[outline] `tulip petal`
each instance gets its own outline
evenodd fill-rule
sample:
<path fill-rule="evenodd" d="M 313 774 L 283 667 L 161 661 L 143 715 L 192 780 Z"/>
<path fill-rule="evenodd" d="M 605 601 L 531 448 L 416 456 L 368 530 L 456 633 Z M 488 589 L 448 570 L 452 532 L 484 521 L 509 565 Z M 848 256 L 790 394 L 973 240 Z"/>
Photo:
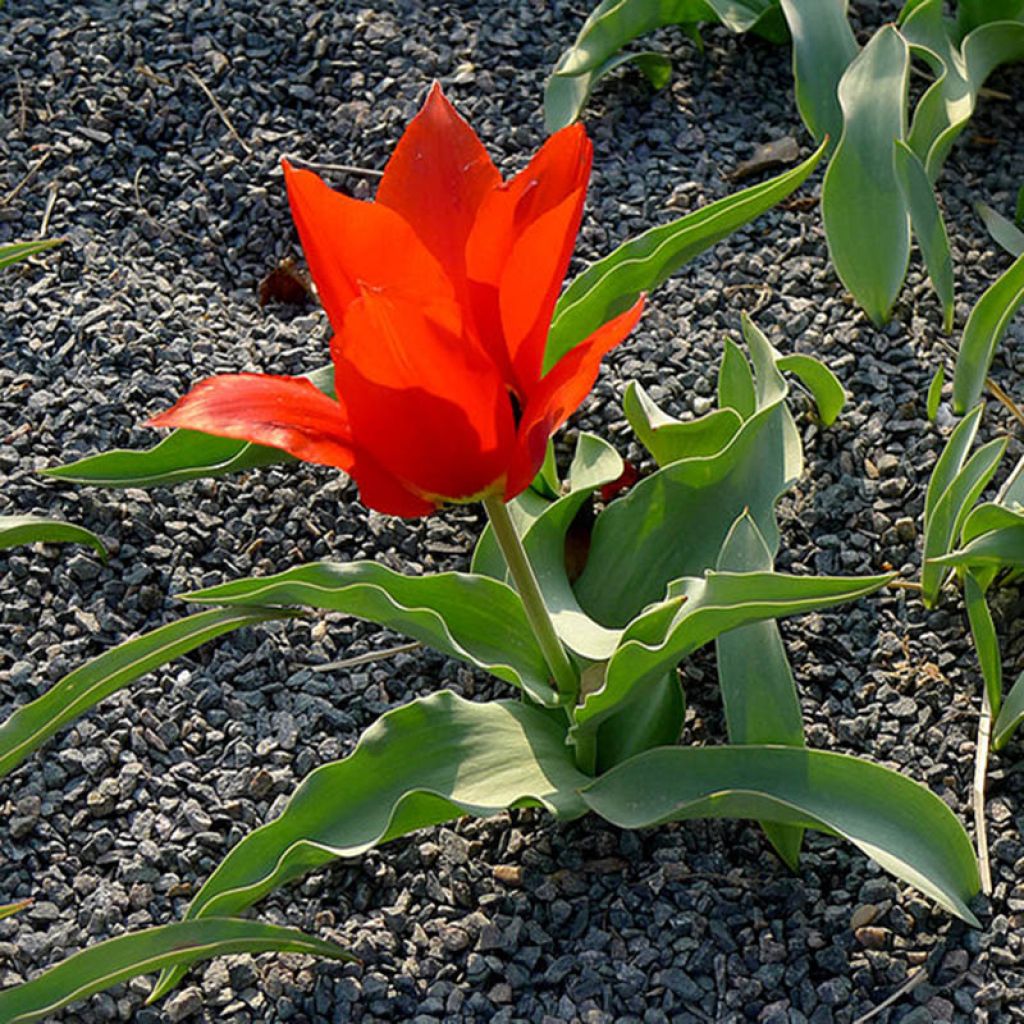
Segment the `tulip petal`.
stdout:
<path fill-rule="evenodd" d="M 469 499 L 502 486 L 514 443 L 515 430 L 511 400 L 496 367 L 472 338 L 456 336 L 425 317 L 416 305 L 378 292 L 368 292 L 348 309 L 344 331 L 332 345 L 338 393 L 344 402 L 359 453 L 364 452 L 405 489 L 429 501 Z M 362 487 L 358 462 L 354 474 Z"/>
<path fill-rule="evenodd" d="M 170 409 L 148 420 L 146 425 L 153 427 L 174 427 L 248 441 L 281 449 L 301 460 L 350 470 L 354 461 L 350 431 L 341 405 L 317 389 L 308 379 L 255 374 L 218 375 L 199 383 Z"/>
<path fill-rule="evenodd" d="M 335 333 L 341 332 L 346 308 L 361 295 L 362 287 L 385 288 L 419 302 L 427 315 L 439 319 L 452 331 L 460 330 L 453 284 L 412 228 L 401 216 L 388 207 L 354 199 L 336 192 L 310 171 L 293 169 L 285 160 L 283 166 L 292 213 L 314 281 Z"/>
<path fill-rule="evenodd" d="M 543 462 L 548 439 L 580 405 L 595 383 L 603 356 L 623 340 L 635 326 L 641 315 L 645 299 L 643 295 L 631 308 L 605 324 L 566 354 L 539 383 L 530 396 L 518 429 L 517 452 L 506 484 L 505 499 L 509 501 L 528 486 Z"/>
<path fill-rule="evenodd" d="M 376 195 L 376 203 L 394 210 L 412 226 L 423 243 L 443 265 L 451 279 L 459 283 L 464 278 L 466 242 L 480 203 L 488 193 L 501 183 L 501 176 L 474 131 L 448 101 L 439 85 L 435 82 L 423 107 L 406 129 L 387 164 Z"/>
<path fill-rule="evenodd" d="M 487 284 L 499 292 L 500 315 L 510 362 L 514 364 L 520 390 L 536 381 L 540 375 L 547 330 L 578 233 L 592 158 L 592 147 L 581 125 L 574 125 L 551 135 L 523 171 L 485 197 L 466 245 L 466 267 L 477 295 L 486 295 Z M 492 311 L 475 309 L 479 321 Z"/>

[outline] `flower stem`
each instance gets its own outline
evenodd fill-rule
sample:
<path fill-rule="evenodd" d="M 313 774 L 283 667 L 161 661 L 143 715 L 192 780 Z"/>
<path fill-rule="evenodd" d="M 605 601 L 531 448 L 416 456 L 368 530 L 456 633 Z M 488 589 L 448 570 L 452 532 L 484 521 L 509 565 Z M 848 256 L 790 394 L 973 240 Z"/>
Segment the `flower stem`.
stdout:
<path fill-rule="evenodd" d="M 540 590 L 536 576 L 505 504 L 499 496 L 490 496 L 482 500 L 493 528 L 495 537 L 504 557 L 513 581 L 521 599 L 529 622 L 550 670 L 557 692 L 568 710 L 576 704 L 578 689 L 577 675 L 557 634 Z"/>

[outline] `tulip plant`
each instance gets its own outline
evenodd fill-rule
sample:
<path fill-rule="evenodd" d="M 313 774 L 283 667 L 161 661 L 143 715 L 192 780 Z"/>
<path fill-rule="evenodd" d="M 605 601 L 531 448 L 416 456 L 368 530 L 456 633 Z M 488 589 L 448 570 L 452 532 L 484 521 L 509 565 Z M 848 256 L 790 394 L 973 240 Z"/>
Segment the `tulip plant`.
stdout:
<path fill-rule="evenodd" d="M 291 211 L 332 330 L 330 379 L 241 374 L 209 378 L 149 423 L 178 430 L 148 454 L 109 453 L 57 471 L 60 476 L 106 483 L 164 482 L 289 458 L 339 467 L 357 484 L 363 504 L 388 514 L 424 517 L 447 503 L 481 502 L 488 518 L 468 571 L 411 577 L 370 561 L 300 565 L 273 576 L 228 582 L 187 596 L 212 608 L 100 656 L 0 725 L 0 771 L 7 771 L 69 718 L 141 673 L 225 630 L 306 609 L 346 612 L 400 631 L 507 683 L 516 696 L 483 704 L 444 690 L 388 711 L 344 759 L 317 768 L 300 784 L 282 813 L 234 847 L 197 892 L 182 923 L 142 932 L 134 949 L 122 937 L 75 956 L 20 987 L 0 993 L 0 1019 L 24 1023 L 129 974 L 164 968 L 151 999 L 167 993 L 197 957 L 244 948 L 288 948 L 344 956 L 333 944 L 238 917 L 270 891 L 332 861 L 450 819 L 536 806 L 565 821 L 592 812 L 623 828 L 701 817 L 754 818 L 787 864 L 796 869 L 805 828 L 840 836 L 968 922 L 979 876 L 969 839 L 952 812 L 931 791 L 880 765 L 805 746 L 795 682 L 775 620 L 861 598 L 886 585 L 891 577 L 810 577 L 776 573 L 776 500 L 802 470 L 802 445 L 788 401 L 787 373 L 803 382 L 826 425 L 839 414 L 844 392 L 830 370 L 806 355 L 778 353 L 748 318 L 741 323 L 745 347 L 726 341 L 718 383 L 718 408 L 691 422 L 673 419 L 634 382 L 625 393 L 625 414 L 654 469 L 634 482 L 620 453 L 598 436 L 581 432 L 568 470 L 559 473 L 550 439 L 592 389 L 602 357 L 636 326 L 648 291 L 690 256 L 796 187 L 820 152 L 797 171 L 647 233 L 588 269 L 559 297 L 582 214 L 592 148 L 580 126 L 557 131 L 519 174 L 504 182 L 474 133 L 436 86 L 394 150 L 373 203 L 339 196 L 311 173 L 284 165 Z M 685 704 L 679 662 L 714 642 L 729 742 L 710 747 L 683 746 Z"/>

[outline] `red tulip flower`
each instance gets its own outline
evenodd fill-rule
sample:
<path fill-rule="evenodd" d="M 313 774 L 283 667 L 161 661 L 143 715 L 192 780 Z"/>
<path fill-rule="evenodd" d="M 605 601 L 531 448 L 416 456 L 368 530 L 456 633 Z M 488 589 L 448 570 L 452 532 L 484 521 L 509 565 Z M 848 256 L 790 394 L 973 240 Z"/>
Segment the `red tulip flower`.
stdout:
<path fill-rule="evenodd" d="M 315 174 L 283 164 L 290 205 L 314 281 L 331 323 L 336 400 L 303 378 L 252 374 L 214 376 L 148 424 L 184 428 L 276 447 L 304 461 L 339 467 L 357 482 L 363 503 L 384 513 L 410 517 L 426 514 L 445 502 L 462 502 L 497 496 L 509 500 L 527 487 L 543 462 L 547 439 L 584 400 L 596 378 L 602 356 L 626 336 L 640 317 L 642 300 L 573 348 L 545 375 L 542 363 L 549 326 L 578 231 L 591 162 L 591 146 L 581 126 L 568 127 L 549 138 L 523 171 L 505 183 L 476 135 L 435 85 L 390 157 L 373 203 L 335 193 Z"/>

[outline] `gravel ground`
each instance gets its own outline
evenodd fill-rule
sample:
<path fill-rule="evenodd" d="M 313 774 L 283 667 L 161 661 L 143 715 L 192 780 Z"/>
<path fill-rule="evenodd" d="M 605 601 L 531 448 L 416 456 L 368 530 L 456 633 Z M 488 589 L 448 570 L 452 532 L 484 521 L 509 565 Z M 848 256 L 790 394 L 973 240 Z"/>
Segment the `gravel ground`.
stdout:
<path fill-rule="evenodd" d="M 378 169 L 433 78 L 439 78 L 506 170 L 519 168 L 540 139 L 544 74 L 580 25 L 582 6 L 530 0 L 438 4 L 218 0 L 57 3 L 7 1 L 0 30 L 0 148 L 4 196 L 46 155 L 34 178 L 0 210 L 0 241 L 33 237 L 44 223 L 70 241 L 51 256 L 6 274 L 0 288 L 0 512 L 56 513 L 100 532 L 114 552 L 106 567 L 80 547 L 21 549 L 0 555 L 0 713 L 37 695 L 64 673 L 124 637 L 181 615 L 180 591 L 319 558 L 375 558 L 408 569 L 464 568 L 481 521 L 471 507 L 408 523 L 366 512 L 332 472 L 305 465 L 150 491 L 110 492 L 45 483 L 34 471 L 73 455 L 155 442 L 138 424 L 209 373 L 248 369 L 304 372 L 325 360 L 326 319 L 321 312 L 257 304 L 256 284 L 280 257 L 298 252 L 278 166 L 281 154 Z M 160 1007 L 141 1009 L 148 982 L 134 981 L 53 1018 L 66 1021 L 502 1021 L 855 1022 L 913 978 L 919 980 L 874 1021 L 1024 1021 L 1022 784 L 1019 741 L 992 763 L 990 817 L 995 894 L 976 905 L 984 929 L 971 931 L 840 843 L 811 836 L 799 876 L 788 874 L 750 825 L 702 822 L 632 834 L 589 820 L 561 827 L 530 811 L 424 832 L 263 900 L 259 914 L 351 943 L 365 965 L 316 964 L 298 957 L 232 958 L 201 967 Z M 489 682 L 424 650 L 345 673 L 310 673 L 309 666 L 397 643 L 396 637 L 335 615 L 317 624 L 264 625 L 224 639 L 106 701 L 0 784 L 0 902 L 34 895 L 34 908 L 0 925 L 0 985 L 13 984 L 85 943 L 176 918 L 225 850 L 279 808 L 300 777 L 347 750 L 381 711 L 443 685 L 470 697 L 491 695 Z M 724 336 L 746 308 L 783 350 L 810 350 L 829 361 L 853 397 L 838 425 L 823 432 L 801 411 L 809 473 L 782 505 L 784 570 L 857 573 L 920 563 L 916 534 L 928 475 L 952 417 L 926 422 L 923 397 L 937 358 L 939 311 L 916 265 L 892 326 L 877 332 L 849 301 L 828 265 L 817 211 L 800 204 L 770 213 L 699 260 L 657 293 L 640 329 L 614 356 L 577 424 L 630 443 L 619 402 L 626 380 L 638 378 L 676 415 L 704 411 Z M 813 746 L 865 755 L 927 783 L 966 819 L 979 682 L 957 601 L 928 613 L 905 591 L 784 624 Z M 730 192 L 726 173 L 761 141 L 802 132 L 793 107 L 786 50 L 711 30 L 703 58 L 675 32 L 662 38 L 680 54 L 672 87 L 655 97 L 631 74 L 603 88 L 587 114 L 597 157 L 580 258 L 600 256 L 622 237 Z M 975 198 L 1004 205 L 1019 183 L 1019 125 L 1012 102 L 985 101 L 942 178 L 961 290 L 957 322 L 1007 259 L 994 251 L 970 210 Z M 690 740 L 720 742 L 723 728 L 707 659 L 687 666 Z M 1024 331 L 1012 327 L 998 373 L 1011 388 L 1021 379 Z M 365 197 L 373 179 L 336 173 L 331 182 Z M 1024 83 L 1020 67 L 991 83 L 1019 99 Z M 196 78 L 212 90 L 239 134 L 231 135 Z M 1005 601 L 1002 634 L 1010 634 L 1016 605 Z M 861 4 L 866 26 L 885 13 Z M 988 430 L 1011 429 L 997 409 Z"/>

